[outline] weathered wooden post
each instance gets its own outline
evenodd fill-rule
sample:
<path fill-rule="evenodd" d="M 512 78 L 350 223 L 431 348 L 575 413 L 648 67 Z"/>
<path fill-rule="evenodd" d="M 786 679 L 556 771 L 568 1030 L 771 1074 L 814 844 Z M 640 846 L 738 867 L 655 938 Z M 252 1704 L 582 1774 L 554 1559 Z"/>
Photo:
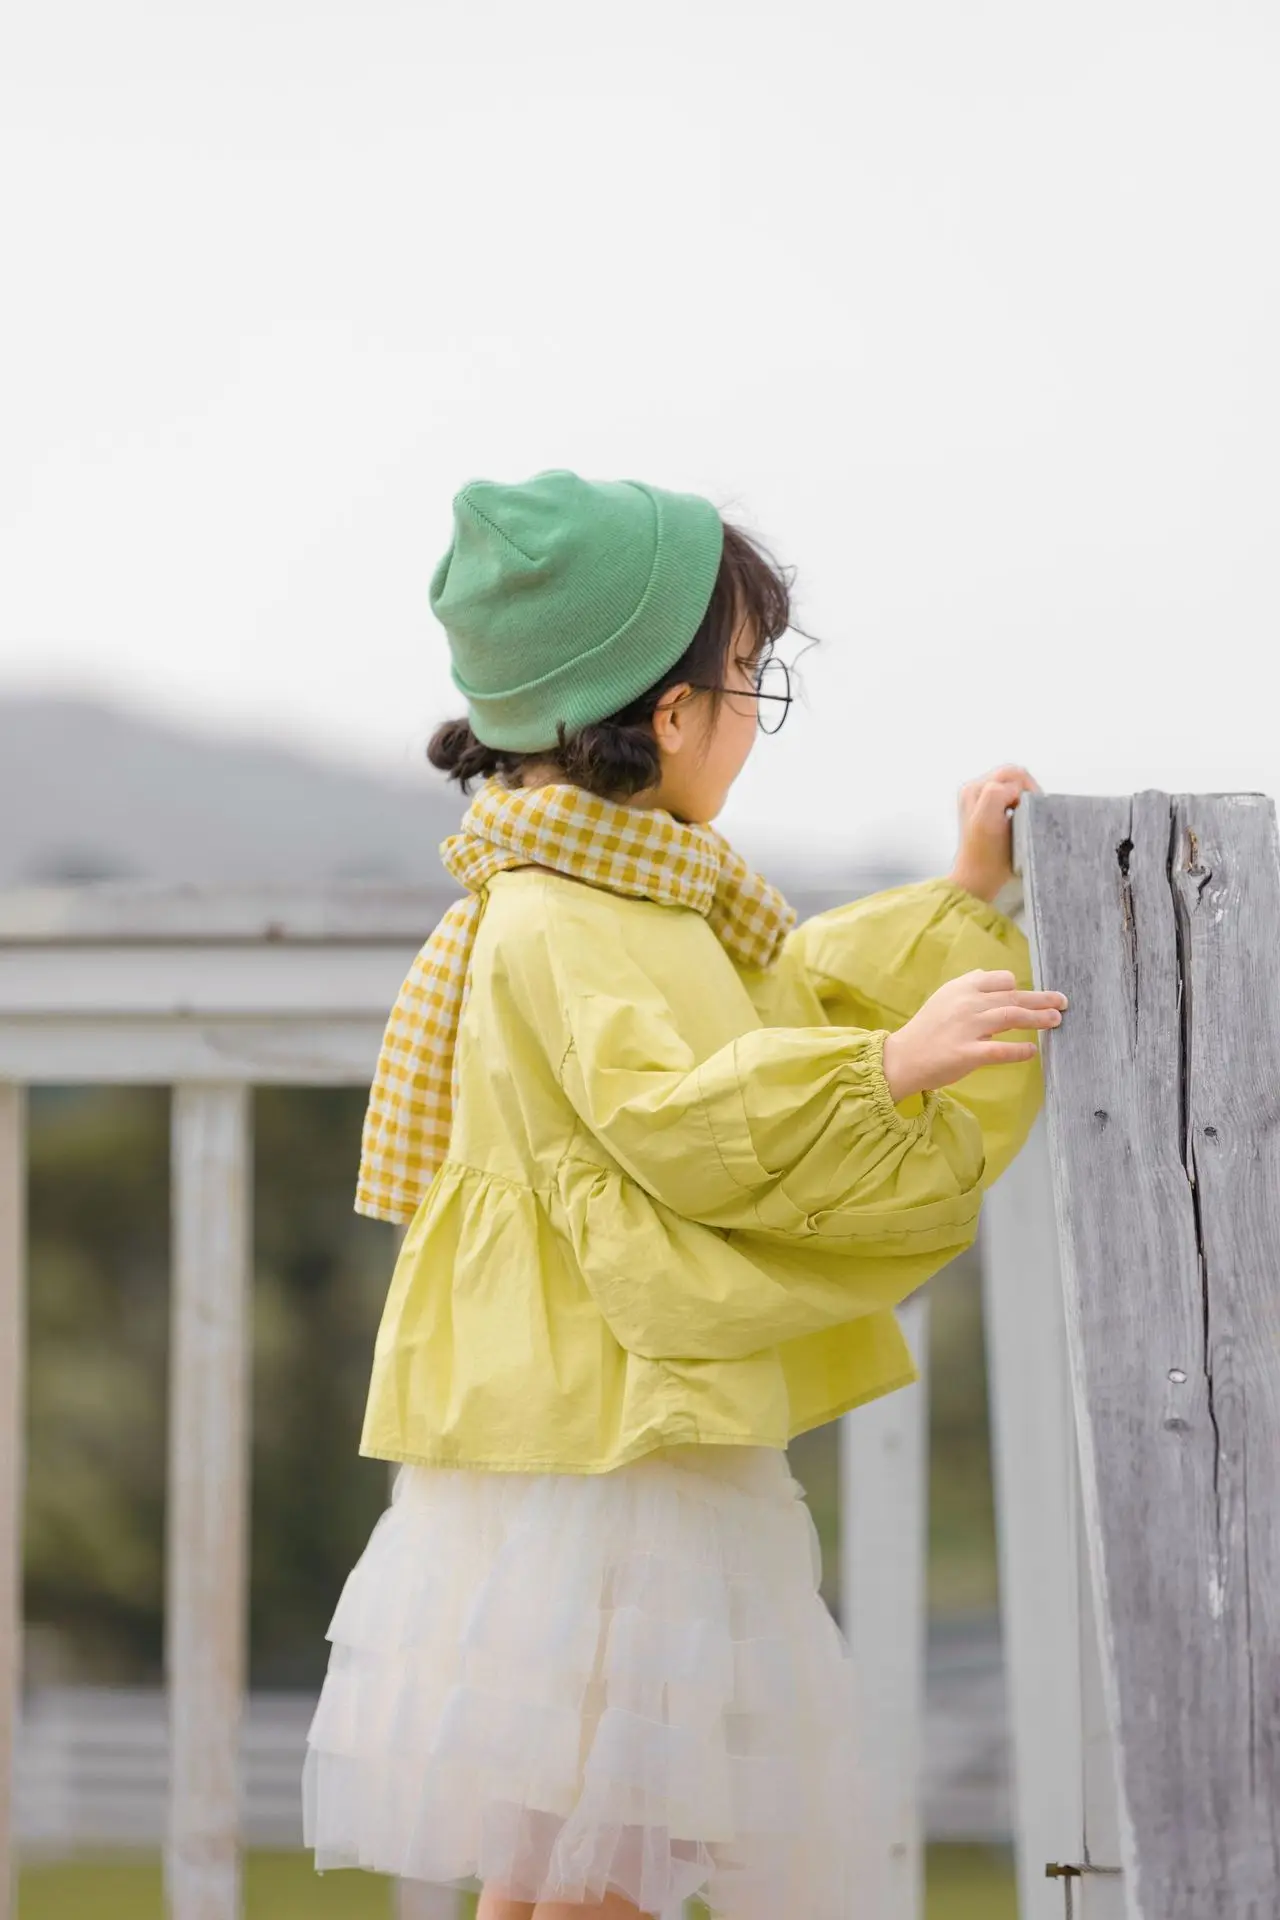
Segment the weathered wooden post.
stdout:
<path fill-rule="evenodd" d="M 1115 1750 L 1119 1859 L 1067 1861 L 1086 1904 L 1107 1878 L 1088 1869 L 1118 1867 L 1123 1910 L 1134 1920 L 1272 1920 L 1280 1905 L 1280 887 L 1274 807 L 1260 795 L 1174 796 L 1150 791 L 1125 800 L 1035 795 L 1018 810 L 1018 837 L 1037 980 L 1067 992 L 1072 1007 L 1061 1029 L 1045 1037 L 1046 1115 L 1088 1582 L 1097 1617 L 1098 1679 Z M 1081 1721 L 1088 1736 L 1090 1629 L 1081 1627 Z"/>

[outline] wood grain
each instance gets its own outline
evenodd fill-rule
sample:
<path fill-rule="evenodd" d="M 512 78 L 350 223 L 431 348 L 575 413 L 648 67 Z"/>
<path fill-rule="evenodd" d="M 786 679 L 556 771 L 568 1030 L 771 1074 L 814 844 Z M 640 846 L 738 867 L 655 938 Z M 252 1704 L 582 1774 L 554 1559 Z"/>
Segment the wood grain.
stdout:
<path fill-rule="evenodd" d="M 1116 1740 L 1121 1802 L 1119 1829 L 1129 1912 L 1143 1920 L 1273 1920 L 1280 1907 L 1280 1080 L 1280 868 L 1272 804 L 1257 795 L 1174 796 L 1150 791 L 1125 800 L 1034 795 L 1018 812 L 1019 863 L 1026 881 L 1038 983 L 1067 992 L 1072 1006 L 1061 1028 L 1044 1039 L 1047 1109 L 1086 1526 L 1101 1633 L 1102 1686 Z"/>
<path fill-rule="evenodd" d="M 167 1636 L 171 1723 L 170 1813 L 165 1882 L 173 1920 L 235 1920 L 241 1910 L 238 1841 L 238 1754 L 244 1675 L 247 1601 L 249 1221 L 251 1172 L 249 1091 L 238 1085 L 184 1085 L 174 1090 L 173 1125 L 174 1264 L 171 1325 Z"/>

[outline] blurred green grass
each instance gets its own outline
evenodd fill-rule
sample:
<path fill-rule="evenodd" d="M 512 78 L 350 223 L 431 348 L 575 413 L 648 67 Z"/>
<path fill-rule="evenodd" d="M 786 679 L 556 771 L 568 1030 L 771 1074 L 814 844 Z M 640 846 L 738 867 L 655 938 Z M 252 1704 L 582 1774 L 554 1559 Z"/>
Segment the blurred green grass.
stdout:
<path fill-rule="evenodd" d="M 118 1857 L 28 1866 L 21 1875 L 18 1920 L 163 1920 L 161 1868 L 152 1858 Z M 391 1920 L 389 1885 L 377 1876 L 349 1871 L 316 1876 L 308 1854 L 262 1851 L 248 1856 L 245 1875 L 245 1920 Z M 1017 1920 L 1011 1867 L 1008 1856 L 997 1848 L 949 1845 L 929 1849 L 927 1920 Z"/>

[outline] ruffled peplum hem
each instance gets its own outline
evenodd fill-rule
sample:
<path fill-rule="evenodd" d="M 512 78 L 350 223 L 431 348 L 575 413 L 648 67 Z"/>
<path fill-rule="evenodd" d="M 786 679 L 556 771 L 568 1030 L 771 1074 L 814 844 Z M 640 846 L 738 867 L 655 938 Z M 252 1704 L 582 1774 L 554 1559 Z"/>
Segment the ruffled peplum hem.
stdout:
<path fill-rule="evenodd" d="M 304 1830 L 319 1869 L 354 1866 L 442 1885 L 489 1883 L 516 1900 L 598 1901 L 613 1890 L 647 1914 L 665 1914 L 696 1893 L 729 1920 L 840 1920 L 874 1909 L 852 1901 L 855 1835 L 863 1802 L 855 1774 L 853 1674 L 846 1647 L 818 1592 L 819 1554 L 813 1521 L 781 1451 L 750 1447 L 671 1448 L 602 1476 L 529 1475 L 406 1466 L 341 1597 L 330 1628 L 331 1662 L 310 1732 L 304 1779 Z"/>

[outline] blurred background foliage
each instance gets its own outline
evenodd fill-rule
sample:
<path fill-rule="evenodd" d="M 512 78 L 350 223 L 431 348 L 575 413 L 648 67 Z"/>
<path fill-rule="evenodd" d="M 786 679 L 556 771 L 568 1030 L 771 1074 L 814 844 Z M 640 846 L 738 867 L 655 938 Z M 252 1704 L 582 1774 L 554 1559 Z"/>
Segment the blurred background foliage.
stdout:
<path fill-rule="evenodd" d="M 26 1564 L 30 1679 L 145 1683 L 160 1678 L 162 1664 L 169 1234 L 169 1098 L 167 1090 L 55 1088 L 32 1094 L 29 1446 Z M 353 1214 L 352 1197 L 364 1098 L 360 1089 L 263 1089 L 254 1096 L 255 1212 L 251 1685 L 274 1688 L 318 1686 L 327 1652 L 323 1633 L 347 1573 L 387 1496 L 387 1468 L 356 1453 L 372 1344 L 393 1257 L 393 1230 Z M 996 1596 L 979 1278 L 975 1259 L 967 1255 L 933 1282 L 930 1599 L 935 1611 L 990 1610 Z M 838 1612 L 836 1427 L 797 1440 L 791 1462 L 807 1488 L 824 1546 L 826 1595 Z"/>
<path fill-rule="evenodd" d="M 169 1243 L 169 1096 L 166 1089 L 53 1089 L 33 1094 L 31 1123 L 29 1464 L 26 1527 L 26 1610 L 32 1633 L 31 1678 L 142 1682 L 159 1679 L 162 1657 Z M 325 1660 L 323 1633 L 342 1582 L 385 1499 L 387 1469 L 355 1452 L 373 1337 L 393 1254 L 392 1231 L 353 1214 L 351 1200 L 364 1100 L 356 1090 L 258 1090 L 254 1103 L 256 1216 L 253 1309 L 251 1685 L 273 1687 L 317 1685 Z"/>

